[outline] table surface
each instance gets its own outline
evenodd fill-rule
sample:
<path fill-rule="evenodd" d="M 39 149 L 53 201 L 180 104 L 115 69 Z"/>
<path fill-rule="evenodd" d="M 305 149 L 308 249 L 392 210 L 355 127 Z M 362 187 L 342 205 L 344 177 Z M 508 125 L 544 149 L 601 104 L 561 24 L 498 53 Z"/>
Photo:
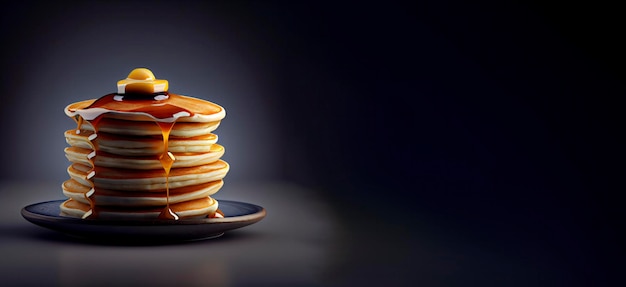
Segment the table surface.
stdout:
<path fill-rule="evenodd" d="M 80 240 L 32 224 L 23 219 L 20 214 L 21 207 L 33 203 L 63 198 L 58 185 L 49 183 L 0 183 L 0 195 L 5 199 L 0 201 L 0 279 L 17 285 L 60 286 L 96 285 L 109 286 L 147 284 L 159 286 L 205 286 L 296 285 L 310 285 L 323 284 L 329 280 L 328 271 L 332 264 L 331 256 L 336 243 L 335 222 L 332 218 L 326 205 L 311 192 L 301 187 L 282 183 L 273 183 L 225 186 L 215 197 L 252 203 L 266 207 L 268 216 L 258 223 L 226 233 L 220 238 L 194 242 L 153 245 L 111 245 Z"/>
<path fill-rule="evenodd" d="M 310 188 L 283 182 L 270 182 L 251 184 L 226 183 L 215 198 L 253 203 L 267 208 L 267 216 L 258 223 L 225 233 L 222 237 L 203 241 L 172 244 L 121 245 L 97 243 L 80 240 L 31 224 L 20 216 L 20 209 L 29 204 L 63 198 L 58 183 L 43 183 L 0 182 L 0 281 L 2 286 L 232 286 L 466 286 L 574 286 L 606 280 L 611 262 L 600 261 L 600 251 L 610 248 L 585 239 L 575 228 L 565 229 L 567 221 L 546 226 L 512 221 L 516 217 L 503 213 L 481 220 L 466 214 L 467 221 L 451 212 L 441 214 L 402 209 L 398 199 L 394 200 L 391 193 L 378 197 L 380 204 L 363 209 L 354 203 L 342 203 L 341 209 L 329 195 Z"/>

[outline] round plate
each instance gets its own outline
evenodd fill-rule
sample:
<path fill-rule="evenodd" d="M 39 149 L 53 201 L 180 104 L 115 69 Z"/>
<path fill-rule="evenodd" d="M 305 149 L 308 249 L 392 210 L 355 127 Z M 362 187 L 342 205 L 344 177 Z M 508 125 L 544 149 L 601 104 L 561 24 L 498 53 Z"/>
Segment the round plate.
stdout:
<path fill-rule="evenodd" d="M 33 204 L 23 208 L 21 214 L 27 220 L 37 225 L 61 232 L 69 235 L 103 241 L 143 241 L 147 243 L 153 242 L 208 239 L 220 236 L 226 231 L 243 227 L 257 222 L 264 218 L 266 213 L 264 207 L 242 202 L 223 200 L 219 200 L 219 208 L 224 214 L 225 218 L 206 218 L 171 220 L 137 220 L 129 221 L 113 220 L 81 219 L 60 215 L 59 205 L 65 200 L 56 200 Z"/>

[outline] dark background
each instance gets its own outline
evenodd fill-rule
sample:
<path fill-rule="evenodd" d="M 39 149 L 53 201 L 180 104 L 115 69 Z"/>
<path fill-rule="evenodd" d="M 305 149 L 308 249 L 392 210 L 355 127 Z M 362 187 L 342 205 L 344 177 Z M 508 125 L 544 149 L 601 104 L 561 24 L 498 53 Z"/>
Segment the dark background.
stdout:
<path fill-rule="evenodd" d="M 623 267 L 623 210 L 618 181 L 623 178 L 622 119 L 625 69 L 623 37 L 624 21 L 616 7 L 600 2 L 583 5 L 568 3 L 495 3 L 472 5 L 450 1 L 388 2 L 193 2 L 74 2 L 49 4 L 21 1 L 4 10 L 1 29 L 3 38 L 1 116 L 2 148 L 5 160 L 0 179 L 63 181 L 66 176 L 62 132 L 73 125 L 61 109 L 72 101 L 97 97 L 113 91 L 115 82 L 135 67 L 146 66 L 170 82 L 170 90 L 208 99 L 224 106 L 229 114 L 217 133 L 232 166 L 228 181 L 289 181 L 316 189 L 334 208 L 346 228 L 345 240 L 354 240 L 354 247 L 342 254 L 350 267 L 336 271 L 348 282 L 401 284 L 429 277 L 428 285 L 568 286 L 608 284 Z M 447 254 L 438 254 L 439 261 L 420 261 L 426 248 L 414 239 L 427 230 L 436 236 L 432 239 L 449 247 Z M 437 274 L 438 266 L 448 271 Z"/>

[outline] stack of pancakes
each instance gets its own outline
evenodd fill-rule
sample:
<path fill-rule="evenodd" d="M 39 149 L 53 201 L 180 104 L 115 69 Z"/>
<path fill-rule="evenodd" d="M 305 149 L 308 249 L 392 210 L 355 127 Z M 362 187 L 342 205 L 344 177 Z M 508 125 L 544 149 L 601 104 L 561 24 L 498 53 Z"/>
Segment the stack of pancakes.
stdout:
<path fill-rule="evenodd" d="M 65 131 L 66 142 L 71 146 L 65 149 L 66 156 L 71 163 L 67 170 L 70 178 L 62 184 L 63 194 L 70 198 L 61 205 L 62 214 L 75 217 L 86 217 L 92 213 L 98 218 L 121 219 L 158 218 L 166 206 L 180 218 L 201 217 L 215 217 L 219 203 L 210 197 L 222 187 L 224 177 L 229 169 L 228 163 L 219 159 L 224 153 L 224 148 L 216 142 L 218 137 L 210 132 L 215 131 L 225 114 L 222 108 L 213 104 L 220 109 L 219 113 L 208 116 L 181 117 L 177 119 L 166 141 L 163 132 L 156 119 L 142 114 L 104 112 L 94 128 L 91 121 L 79 120 L 79 128 Z M 76 111 L 87 109 L 95 100 L 72 103 L 64 109 L 67 115 L 74 118 L 81 117 Z M 160 158 L 164 152 L 167 141 L 167 150 L 175 157 L 168 177 Z"/>

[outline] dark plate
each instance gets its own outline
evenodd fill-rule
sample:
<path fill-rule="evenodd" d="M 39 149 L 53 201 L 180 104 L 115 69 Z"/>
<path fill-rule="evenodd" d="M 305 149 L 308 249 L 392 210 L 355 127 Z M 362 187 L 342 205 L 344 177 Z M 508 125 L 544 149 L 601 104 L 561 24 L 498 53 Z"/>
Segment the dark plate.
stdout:
<path fill-rule="evenodd" d="M 61 232 L 73 236 L 104 241 L 143 241 L 147 243 L 156 242 L 198 240 L 212 238 L 220 236 L 227 231 L 243 227 L 257 222 L 265 217 L 266 212 L 263 207 L 247 203 L 227 200 L 219 200 L 219 208 L 224 214 L 225 218 L 211 218 L 168 220 L 144 220 L 133 221 L 83 219 L 61 216 L 59 205 L 65 200 L 57 200 L 33 204 L 25 207 L 21 211 L 22 216 L 27 220 L 37 225 Z"/>

